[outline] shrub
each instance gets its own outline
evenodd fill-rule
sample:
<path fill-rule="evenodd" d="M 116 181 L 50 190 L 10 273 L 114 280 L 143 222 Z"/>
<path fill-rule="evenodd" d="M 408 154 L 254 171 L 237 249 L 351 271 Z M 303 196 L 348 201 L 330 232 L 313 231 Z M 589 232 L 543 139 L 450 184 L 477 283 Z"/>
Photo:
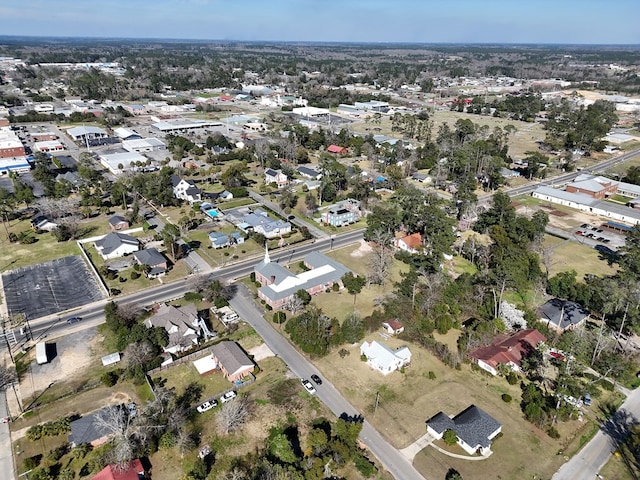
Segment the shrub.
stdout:
<path fill-rule="evenodd" d="M 267 311 L 271 311 L 273 309 L 269 304 L 265 304 L 265 308 Z"/>
<path fill-rule="evenodd" d="M 454 430 L 448 429 L 444 432 L 443 437 L 444 443 L 450 446 L 454 445 L 457 443 L 458 439 L 457 435 Z"/>
<path fill-rule="evenodd" d="M 362 455 L 357 455 L 353 460 L 355 468 L 366 478 L 371 477 L 377 473 L 377 468 L 366 456 Z"/>
<path fill-rule="evenodd" d="M 332 290 L 335 292 L 339 291 L 340 287 L 338 283 L 334 283 L 332 286 Z"/>
<path fill-rule="evenodd" d="M 556 439 L 560 438 L 560 435 L 557 429 L 553 426 L 552 426 L 547 430 L 547 434 L 552 438 Z"/>
<path fill-rule="evenodd" d="M 360 361 L 366 362 L 368 360 L 366 355 L 365 354 L 361 354 L 360 359 L 362 360 Z"/>
<path fill-rule="evenodd" d="M 134 280 L 138 279 L 141 275 L 140 273 L 136 271 L 132 271 L 130 275 L 130 279 L 133 280 Z"/>
<path fill-rule="evenodd" d="M 430 380 L 434 380 L 436 379 L 436 375 L 435 372 L 431 371 L 428 372 L 428 377 Z"/>
<path fill-rule="evenodd" d="M 512 399 L 511 395 L 505 393 L 501 395 L 502 400 L 506 403 L 508 403 L 512 401 Z"/>
<path fill-rule="evenodd" d="M 273 322 L 279 324 L 284 323 L 286 320 L 286 313 L 282 311 L 278 311 L 273 314 Z"/>
<path fill-rule="evenodd" d="M 255 272 L 251 272 L 250 275 L 250 280 L 251 282 L 255 282 L 256 281 L 256 277 Z M 244 251 L 243 252 L 244 254 Z"/>
<path fill-rule="evenodd" d="M 101 377 L 101 381 L 105 386 L 110 387 L 114 386 L 117 382 L 119 377 L 117 373 L 112 371 L 109 371 L 104 373 Z"/>
<path fill-rule="evenodd" d="M 27 470 L 31 470 L 37 467 L 40 463 L 42 459 L 42 455 L 38 454 L 30 457 L 25 458 L 23 461 L 23 465 L 26 471 Z"/>
<path fill-rule="evenodd" d="M 509 372 L 506 376 L 506 378 L 507 382 L 511 385 L 516 385 L 514 384 L 518 383 L 518 375 L 514 372 Z"/>
<path fill-rule="evenodd" d="M 349 355 L 350 355 L 350 352 L 347 350 L 343 348 L 341 349 L 340 349 L 338 353 L 340 357 L 340 358 L 344 358 Z"/>
<path fill-rule="evenodd" d="M 197 292 L 186 292 L 184 295 L 184 299 L 187 301 L 193 302 L 194 301 L 198 301 L 202 300 L 202 294 Z"/>
<path fill-rule="evenodd" d="M 56 462 L 59 460 L 68 452 L 69 448 L 69 444 L 65 442 L 65 443 L 56 448 L 51 450 L 47 456 L 47 460 L 51 461 L 52 462 Z"/>

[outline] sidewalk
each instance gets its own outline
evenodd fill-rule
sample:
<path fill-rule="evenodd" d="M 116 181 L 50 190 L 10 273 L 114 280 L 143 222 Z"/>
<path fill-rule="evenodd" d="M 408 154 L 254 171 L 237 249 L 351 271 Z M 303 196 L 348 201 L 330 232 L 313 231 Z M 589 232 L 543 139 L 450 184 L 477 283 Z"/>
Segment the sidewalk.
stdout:
<path fill-rule="evenodd" d="M 2 421 L 8 414 L 7 409 L 6 394 L 4 391 L 0 391 L 0 472 L 2 472 L 2 478 L 8 480 L 16 478 L 15 475 L 11 443 L 11 436 L 9 426 L 9 424 Z"/>

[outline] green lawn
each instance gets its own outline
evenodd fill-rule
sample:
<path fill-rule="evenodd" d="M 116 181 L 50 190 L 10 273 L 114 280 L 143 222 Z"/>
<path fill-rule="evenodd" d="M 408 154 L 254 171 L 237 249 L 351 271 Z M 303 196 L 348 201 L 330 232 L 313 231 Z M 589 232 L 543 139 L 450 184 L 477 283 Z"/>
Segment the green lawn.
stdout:
<path fill-rule="evenodd" d="M 164 370 L 153 375 L 153 380 L 156 385 L 160 385 L 164 384 L 166 388 L 175 388 L 177 392 L 183 392 L 187 386 L 193 383 L 200 384 L 203 388 L 202 399 L 206 399 L 230 389 L 233 385 L 230 381 L 224 378 L 221 372 L 216 372 L 202 376 L 197 371 L 192 362 L 187 362 L 180 365 L 170 366 Z M 203 352 L 202 357 L 207 356 Z"/>
<path fill-rule="evenodd" d="M 618 270 L 614 267 L 607 264 L 606 260 L 601 259 L 597 250 L 588 246 L 579 244 L 575 242 L 569 242 L 558 245 L 553 251 L 550 272 L 552 276 L 562 271 L 573 270 L 577 271 L 577 279 L 582 280 L 586 274 L 594 274 L 600 276 L 613 274 Z"/>

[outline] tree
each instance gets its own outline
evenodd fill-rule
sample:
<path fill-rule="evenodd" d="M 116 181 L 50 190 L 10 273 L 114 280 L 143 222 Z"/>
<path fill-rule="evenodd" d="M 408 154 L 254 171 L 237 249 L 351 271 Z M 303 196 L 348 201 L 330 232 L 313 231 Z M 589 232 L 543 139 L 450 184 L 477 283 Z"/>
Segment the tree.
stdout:
<path fill-rule="evenodd" d="M 299 290 L 294 293 L 294 296 L 300 299 L 305 306 L 309 304 L 311 301 L 311 296 L 306 290 L 302 289 Z"/>
<path fill-rule="evenodd" d="M 450 429 L 448 429 L 444 432 L 443 437 L 444 443 L 450 446 L 454 445 L 458 442 L 458 438 L 457 435 L 454 430 Z"/>
<path fill-rule="evenodd" d="M 372 253 L 369 259 L 369 270 L 368 281 L 373 284 L 384 285 L 388 278 L 393 261 L 393 252 L 390 247 L 391 239 L 391 234 L 379 230 L 372 233 L 372 238 L 373 246 Z"/>
<path fill-rule="evenodd" d="M 221 407 L 216 416 L 216 422 L 219 429 L 222 433 L 227 434 L 240 429 L 248 419 L 250 414 L 246 397 L 243 396 L 239 396 L 231 401 L 224 403 Z"/>
<path fill-rule="evenodd" d="M 347 343 L 355 343 L 363 339 L 365 335 L 365 326 L 358 312 L 354 311 L 345 318 L 341 326 L 341 332 L 342 340 Z"/>
<path fill-rule="evenodd" d="M 354 306 L 356 302 L 356 295 L 360 293 L 366 282 L 366 280 L 364 277 L 356 276 L 351 272 L 347 272 L 341 279 L 344 286 L 348 291 L 354 298 Z"/>
<path fill-rule="evenodd" d="M 316 196 L 313 192 L 308 192 L 305 196 L 305 205 L 309 213 L 309 215 L 311 215 L 317 210 L 318 206 Z"/>

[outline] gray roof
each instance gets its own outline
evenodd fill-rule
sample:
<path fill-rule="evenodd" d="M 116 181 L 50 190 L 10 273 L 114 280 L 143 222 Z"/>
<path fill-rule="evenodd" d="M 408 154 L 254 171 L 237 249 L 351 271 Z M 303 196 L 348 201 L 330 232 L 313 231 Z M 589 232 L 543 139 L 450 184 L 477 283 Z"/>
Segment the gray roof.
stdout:
<path fill-rule="evenodd" d="M 477 406 L 472 405 L 453 418 L 447 417 L 444 413 L 440 412 L 430 419 L 427 423 L 432 429 L 439 433 L 443 433 L 447 429 L 453 430 L 459 438 L 471 447 L 488 447 L 492 444 L 489 436 L 493 434 L 497 429 L 501 427 L 500 423 Z"/>
<path fill-rule="evenodd" d="M 563 330 L 573 325 L 577 325 L 589 316 L 589 312 L 579 304 L 574 302 L 553 298 L 537 309 L 538 317 L 544 321 L 548 321 Z"/>
<path fill-rule="evenodd" d="M 107 255 L 117 250 L 122 244 L 140 245 L 137 239 L 129 235 L 117 232 L 113 232 L 108 234 L 100 240 L 97 240 L 95 243 L 97 247 L 102 247 L 102 254 Z"/>
<path fill-rule="evenodd" d="M 82 178 L 79 176 L 77 172 L 72 171 L 68 171 L 63 174 L 58 174 L 55 179 L 56 181 L 65 180 L 71 183 L 72 185 L 77 186 L 81 185 L 83 182 Z"/>
<path fill-rule="evenodd" d="M 238 344 L 232 341 L 222 341 L 212 347 L 211 351 L 213 355 L 229 374 L 232 374 L 243 368 L 254 364 L 252 360 L 248 357 Z"/>
<path fill-rule="evenodd" d="M 116 226 L 121 223 L 128 223 L 126 219 L 123 217 L 119 215 L 114 215 L 109 219 L 109 223 L 113 226 Z"/>
<path fill-rule="evenodd" d="M 256 211 L 255 213 L 251 213 L 246 215 L 241 219 L 243 223 L 245 223 L 254 228 L 260 225 L 267 232 L 277 229 L 283 229 L 289 226 L 290 228 L 290 223 L 279 219 L 274 219 L 264 216 L 260 214 Z"/>
<path fill-rule="evenodd" d="M 116 407 L 105 407 L 105 408 L 84 416 L 70 423 L 71 432 L 69 435 L 69 442 L 76 445 L 79 445 L 83 443 L 90 443 L 109 435 L 109 430 L 100 428 L 96 426 L 96 419 L 110 408 L 118 408 Z"/>
<path fill-rule="evenodd" d="M 184 335 L 189 328 L 197 331 L 198 316 L 196 307 L 193 303 L 180 307 L 175 307 L 170 305 L 162 304 L 159 308 L 155 315 L 145 320 L 145 324 L 148 328 L 155 327 L 162 327 L 169 332 L 173 327 L 177 327 L 177 331 L 169 334 L 169 342 L 166 348 L 171 348 L 176 346 L 187 347 L 191 346 L 197 338 L 197 334 Z"/>
<path fill-rule="evenodd" d="M 276 177 L 282 171 L 271 169 L 270 168 L 264 171 L 265 175 L 268 176 Z"/>
<path fill-rule="evenodd" d="M 136 259 L 140 264 L 147 265 L 151 267 L 155 267 L 161 264 L 165 264 L 167 261 L 165 257 L 155 248 L 150 248 L 148 249 L 141 250 L 133 254 Z"/>
<path fill-rule="evenodd" d="M 287 298 L 299 290 L 302 289 L 306 290 L 318 285 L 340 282 L 342 277 L 346 273 L 350 271 L 348 268 L 336 261 L 318 252 L 311 252 L 303 260 L 310 266 L 312 270 L 329 265 L 334 269 L 318 275 L 304 279 L 305 272 L 297 276 L 281 265 L 272 262 L 266 263 L 262 261 L 255 268 L 256 272 L 268 279 L 274 278 L 273 285 L 279 285 L 285 280 L 290 277 L 297 277 L 298 281 L 292 283 L 290 287 L 279 290 L 275 290 L 269 285 L 260 287 L 259 291 L 270 300 L 275 301 Z"/>
<path fill-rule="evenodd" d="M 582 189 L 593 192 L 598 192 L 608 187 L 602 184 L 597 181 L 593 179 L 587 179 L 589 180 L 576 181 L 567 185 L 567 187 L 572 187 Z"/>
<path fill-rule="evenodd" d="M 546 186 L 540 186 L 533 192 L 535 193 L 554 197 L 559 199 L 581 204 L 587 205 L 591 205 L 599 200 L 597 200 L 587 194 L 579 193 L 573 193 L 558 189 Z"/>
<path fill-rule="evenodd" d="M 306 176 L 313 178 L 315 178 L 321 175 L 321 173 L 311 168 L 300 166 L 297 170 L 301 175 Z"/>

